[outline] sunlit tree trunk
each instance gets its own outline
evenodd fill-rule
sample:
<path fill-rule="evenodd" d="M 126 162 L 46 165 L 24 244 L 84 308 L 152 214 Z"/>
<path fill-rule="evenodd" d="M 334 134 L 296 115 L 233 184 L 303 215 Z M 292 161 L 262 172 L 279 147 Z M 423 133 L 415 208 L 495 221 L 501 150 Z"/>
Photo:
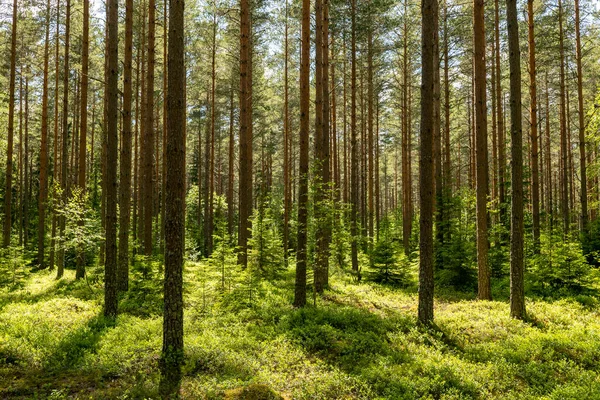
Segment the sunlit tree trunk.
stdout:
<path fill-rule="evenodd" d="M 511 237 L 510 272 L 510 313 L 513 318 L 525 319 L 523 248 L 523 165 L 522 132 L 521 89 L 521 72 L 518 24 L 517 13 L 517 0 L 507 0 L 507 24 L 509 49 L 510 81 L 511 141 Z M 529 11 L 531 16 L 532 9 L 530 7 Z M 535 104 L 531 108 L 535 111 Z"/>
<path fill-rule="evenodd" d="M 488 163 L 487 128 L 486 83 L 485 56 L 485 33 L 484 0 L 474 0 L 474 15 L 473 19 L 474 31 L 474 43 L 475 115 L 476 183 L 477 243 L 478 283 L 478 298 L 482 300 L 491 300 L 491 289 L 490 272 L 488 262 L 488 220 L 487 216 L 488 188 Z"/>
<path fill-rule="evenodd" d="M 310 0 L 302 0 L 301 34 L 300 86 L 300 116 L 299 157 L 298 219 L 297 223 L 298 227 L 294 303 L 294 307 L 302 307 L 306 305 L 307 246 L 307 226 L 309 147 L 309 130 L 310 90 L 309 83 L 310 61 Z"/>
<path fill-rule="evenodd" d="M 4 216 L 5 216 L 3 228 L 3 247 L 8 247 L 10 244 L 10 238 L 12 222 L 12 197 L 13 153 L 14 121 L 15 95 L 16 61 L 17 21 L 18 23 L 17 12 L 17 0 L 13 0 L 13 7 L 11 37 L 10 69 L 9 84 L 9 97 L 7 146 L 6 180 L 4 204 Z"/>

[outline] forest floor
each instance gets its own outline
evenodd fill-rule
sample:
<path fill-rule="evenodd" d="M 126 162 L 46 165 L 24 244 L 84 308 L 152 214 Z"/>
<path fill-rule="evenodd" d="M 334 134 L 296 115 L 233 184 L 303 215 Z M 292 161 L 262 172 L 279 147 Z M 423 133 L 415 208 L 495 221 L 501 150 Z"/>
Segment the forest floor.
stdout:
<path fill-rule="evenodd" d="M 450 292 L 436 296 L 436 327 L 425 329 L 416 324 L 417 299 L 415 288 L 397 289 L 371 283 L 356 283 L 338 271 L 331 278 L 331 290 L 304 309 L 296 310 L 290 306 L 293 289 L 293 269 L 272 280 L 261 280 L 236 272 L 237 280 L 221 279 L 219 270 L 203 263 L 188 263 L 185 274 L 185 345 L 186 357 L 181 397 L 188 399 L 420 399 L 600 399 L 600 300 L 594 295 L 547 300 L 527 298 L 528 323 L 510 319 L 508 301 L 473 301 L 472 295 Z M 137 263 L 132 267 L 130 291 L 121 298 L 119 318 L 112 323 L 102 318 L 102 268 L 89 268 L 87 280 L 74 281 L 74 271 L 67 270 L 64 279 L 55 280 L 55 271 L 31 272 L 24 267 L 0 266 L 0 398 L 35 398 L 128 399 L 157 398 L 158 364 L 161 346 L 161 273 L 158 264 Z M 272 391 L 272 396 L 252 397 L 243 394 L 243 387 Z M 234 275 L 233 266 L 225 273 Z"/>

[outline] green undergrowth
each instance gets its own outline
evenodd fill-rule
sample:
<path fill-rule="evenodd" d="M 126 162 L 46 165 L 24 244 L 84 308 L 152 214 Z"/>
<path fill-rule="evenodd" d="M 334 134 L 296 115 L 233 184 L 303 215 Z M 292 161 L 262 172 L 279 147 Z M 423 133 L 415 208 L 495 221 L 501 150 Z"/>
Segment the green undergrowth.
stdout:
<path fill-rule="evenodd" d="M 528 322 L 510 319 L 507 301 L 474 301 L 471 294 L 444 292 L 436 296 L 436 326 L 426 328 L 416 325 L 417 297 L 415 287 L 402 289 L 370 283 L 358 284 L 339 271 L 333 274 L 330 291 L 315 299 L 309 293 L 310 305 L 301 310 L 292 309 L 293 270 L 283 271 L 276 279 L 264 280 L 249 271 L 242 272 L 230 265 L 227 279 L 223 279 L 224 269 L 204 263 L 188 263 L 185 272 L 185 361 L 182 398 L 194 399 L 600 399 L 600 325 L 598 299 L 593 295 L 552 299 L 528 298 Z M 132 267 L 130 291 L 120 298 L 120 315 L 114 322 L 102 318 L 102 268 L 90 268 L 87 280 L 74 281 L 74 271 L 67 270 L 64 278 L 57 281 L 53 271 L 31 272 L 19 266 L 1 266 L 4 281 L 0 289 L 0 398 L 103 399 L 157 398 L 158 362 L 161 346 L 161 271 L 157 263 L 139 261 Z"/>

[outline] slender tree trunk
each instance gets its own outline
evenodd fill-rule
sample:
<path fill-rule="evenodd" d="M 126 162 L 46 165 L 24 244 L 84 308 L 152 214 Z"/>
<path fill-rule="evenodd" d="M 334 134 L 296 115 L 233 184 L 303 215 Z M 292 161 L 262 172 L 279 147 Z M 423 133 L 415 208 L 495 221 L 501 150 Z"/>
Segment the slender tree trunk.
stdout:
<path fill-rule="evenodd" d="M 62 137 L 61 177 L 61 186 L 62 194 L 61 199 L 64 206 L 68 199 L 68 153 L 69 135 L 70 127 L 68 121 L 68 114 L 69 74 L 70 29 L 71 9 L 71 1 L 67 0 L 66 5 L 65 34 L 65 49 L 63 77 Z M 60 241 L 60 245 L 57 257 L 58 268 L 57 273 L 57 278 L 61 278 L 64 272 L 64 236 L 66 220 L 65 215 L 60 215 L 58 219 Z"/>
<path fill-rule="evenodd" d="M 289 135 L 289 112 L 288 63 L 288 54 L 289 50 L 288 37 L 288 16 L 289 12 L 288 0 L 286 0 L 285 9 L 285 23 L 284 46 L 284 119 L 283 123 L 284 135 L 284 150 L 283 170 L 284 178 L 284 213 L 283 236 L 283 243 L 284 257 L 286 265 L 288 261 L 289 233 L 289 217 L 291 205 L 290 190 L 290 163 L 289 144 L 290 140 Z"/>
<path fill-rule="evenodd" d="M 511 224 L 510 289 L 511 317 L 519 319 L 525 319 L 523 252 L 523 175 L 521 95 L 521 72 L 519 38 L 516 0 L 507 0 L 507 26 L 508 34 L 510 74 L 510 100 L 511 122 L 511 155 L 512 159 L 511 194 Z M 533 93 L 535 97 L 535 69 L 533 69 Z M 533 38 L 532 30 L 533 26 L 530 23 L 530 45 Z M 532 107 L 532 115 L 535 115 L 535 101 Z M 532 22 L 532 9 L 530 5 L 529 14 Z M 530 61 L 532 56 L 530 52 Z M 533 1 L 529 0 L 529 4 Z"/>
<path fill-rule="evenodd" d="M 412 219 L 410 203 L 411 190 L 410 177 L 410 157 L 409 134 L 410 128 L 408 122 L 409 109 L 408 102 L 409 70 L 408 51 L 408 17 L 407 8 L 408 1 L 405 0 L 404 8 L 403 39 L 403 57 L 402 112 L 402 206 L 402 215 L 403 243 L 404 251 L 407 256 L 410 254 L 410 237 L 412 229 Z M 397 191 L 397 183 L 395 186 Z"/>
<path fill-rule="evenodd" d="M 474 62 L 475 82 L 475 114 L 476 128 L 475 137 L 476 159 L 476 184 L 477 242 L 478 282 L 478 299 L 483 300 L 491 300 L 491 293 L 490 272 L 488 262 L 488 219 L 487 215 L 488 189 L 488 162 L 487 129 L 486 90 L 485 51 L 485 33 L 484 0 L 474 0 L 474 50 L 475 58 Z"/>
<path fill-rule="evenodd" d="M 252 122 L 252 69 L 251 8 L 249 0 L 240 0 L 240 99 L 239 168 L 240 173 L 239 180 L 239 203 L 238 264 L 245 268 L 247 264 L 248 239 L 250 235 L 253 193 L 253 162 L 252 145 L 253 141 Z"/>
<path fill-rule="evenodd" d="M 230 91 L 230 108 L 229 141 L 228 173 L 228 193 L 227 197 L 228 207 L 228 232 L 230 236 L 233 235 L 234 213 L 234 178 L 235 174 L 234 167 L 234 93 L 233 79 L 232 79 Z"/>
<path fill-rule="evenodd" d="M 207 176 L 208 180 L 207 197 L 207 202 L 205 206 L 206 213 L 205 220 L 205 254 L 207 257 L 211 255 L 213 246 L 213 203 L 214 189 L 215 139 L 216 109 L 215 108 L 216 74 L 216 44 L 217 22 L 217 15 L 215 9 L 213 16 L 213 22 L 211 64 L 211 105 L 210 142 L 207 151 L 209 155 L 209 170 Z"/>
<path fill-rule="evenodd" d="M 315 102 L 315 158 L 317 170 L 317 185 L 316 206 L 317 230 L 316 234 L 317 248 L 314 283 L 316 293 L 322 293 L 328 282 L 328 270 L 330 223 L 326 203 L 329 191 L 330 163 L 329 121 L 328 68 L 328 1 L 317 0 L 315 6 L 316 30 L 315 51 L 316 55 L 315 64 L 315 85 L 316 89 Z"/>
<path fill-rule="evenodd" d="M 178 396 L 182 376 L 181 369 L 183 362 L 183 264 L 185 213 L 185 79 L 184 52 L 184 0 L 170 0 L 169 13 L 168 55 L 167 130 L 166 175 L 165 246 L 165 260 L 163 342 L 161 361 L 161 376 L 159 391 L 163 398 L 173 398 Z"/>
<path fill-rule="evenodd" d="M 569 179 L 567 137 L 567 124 L 566 105 L 565 82 L 565 67 L 563 17 L 563 13 L 562 0 L 558 0 L 559 26 L 559 43 L 560 65 L 560 137 L 561 143 L 560 147 L 561 151 L 562 166 L 561 173 L 562 180 L 561 189 L 561 208 L 563 220 L 563 227 L 565 239 L 569 232 L 570 222 L 569 209 L 568 205 L 569 201 L 569 194 L 568 185 Z"/>
<path fill-rule="evenodd" d="M 81 76 L 81 88 L 80 116 L 79 147 L 78 170 L 77 184 L 84 195 L 86 190 L 86 161 L 88 106 L 88 82 L 89 60 L 89 0 L 83 0 L 83 19 L 82 42 L 81 65 L 82 69 Z M 77 262 L 76 279 L 82 279 L 85 275 L 85 248 L 83 245 L 78 249 Z M 78 223 L 83 226 L 84 222 L 82 218 Z"/>
<path fill-rule="evenodd" d="M 300 124 L 299 147 L 299 165 L 298 212 L 298 218 L 297 223 L 298 227 L 297 244 L 294 306 L 303 308 L 306 304 L 307 247 L 307 224 L 308 190 L 309 144 L 309 134 L 310 88 L 309 84 L 310 61 L 310 0 L 302 0 L 301 37 L 300 94 Z"/>
<path fill-rule="evenodd" d="M 545 108 L 546 112 L 545 121 L 545 134 L 546 142 L 545 159 L 547 175 L 547 187 L 548 189 L 546 197 L 547 201 L 547 213 L 549 226 L 551 232 L 553 229 L 553 212 L 554 214 L 553 189 L 552 173 L 551 162 L 551 148 L 550 125 L 549 91 L 548 88 L 548 75 L 546 71 L 545 80 Z"/>
<path fill-rule="evenodd" d="M 45 255 L 46 225 L 46 211 L 48 195 L 48 104 L 49 58 L 49 45 L 50 15 L 51 9 L 50 0 L 47 0 L 46 13 L 45 42 L 44 40 L 44 65 L 42 97 L 42 114 L 41 129 L 40 152 L 40 176 L 38 206 L 38 248 L 37 261 L 40 269 L 46 268 Z"/>
<path fill-rule="evenodd" d="M 444 128 L 444 164 L 443 168 L 444 174 L 444 179 L 445 197 L 449 199 L 451 195 L 451 165 L 450 122 L 450 90 L 449 67 L 449 50 L 448 27 L 447 23 L 448 15 L 448 9 L 447 0 L 445 0 L 444 3 L 444 119 L 445 123 Z M 445 222 L 447 223 L 449 219 L 447 211 L 445 214 Z M 447 240 L 449 238 L 450 230 L 446 229 Z"/>
<path fill-rule="evenodd" d="M 107 0 L 107 29 L 108 33 L 107 48 L 107 73 L 106 96 L 107 100 L 106 145 L 106 181 L 105 185 L 106 193 L 106 241 L 105 276 L 105 291 L 104 316 L 111 318 L 115 318 L 117 314 L 117 230 L 117 178 L 118 144 L 118 24 L 118 0 Z"/>
<path fill-rule="evenodd" d="M 9 83 L 9 106 L 7 144 L 6 184 L 4 203 L 4 212 L 5 218 L 3 228 L 3 247 L 7 248 L 10 244 L 10 239 L 12 219 L 12 209 L 11 211 L 12 202 L 13 146 L 14 126 L 15 90 L 16 64 L 17 21 L 18 23 L 17 12 L 17 0 L 13 0 L 13 7 L 11 37 L 10 72 Z"/>
<path fill-rule="evenodd" d="M 505 224 L 505 213 L 506 209 L 505 205 L 506 201 L 505 196 L 506 152 L 505 135 L 505 129 L 503 111 L 503 98 L 501 82 L 502 78 L 500 64 L 500 41 L 499 26 L 500 22 L 499 17 L 499 0 L 495 0 L 495 42 L 496 86 L 496 100 L 497 122 L 498 170 L 498 193 L 500 222 Z"/>
<path fill-rule="evenodd" d="M 142 142 L 143 194 L 144 203 L 143 212 L 143 232 L 144 254 L 151 255 L 153 248 L 153 230 L 154 180 L 154 153 L 155 149 L 154 120 L 154 89 L 155 67 L 155 0 L 149 0 L 148 5 L 148 25 L 146 95 L 145 120 L 145 134 Z"/>
<path fill-rule="evenodd" d="M 539 172 L 538 167 L 539 163 L 538 144 L 537 101 L 536 68 L 535 51 L 534 21 L 533 8 L 533 0 L 528 0 L 528 31 L 529 53 L 529 68 L 530 90 L 530 123 L 532 175 L 531 198 L 532 203 L 533 231 L 534 248 L 539 252 L 540 232 L 539 191 Z M 513 27 L 518 31 L 518 27 Z M 513 3 L 506 3 L 512 5 Z M 513 185 L 515 183 L 513 178 Z"/>
<path fill-rule="evenodd" d="M 582 73 L 582 56 L 581 45 L 580 22 L 580 13 L 579 0 L 575 0 L 575 22 L 576 44 L 577 85 L 578 101 L 579 144 L 580 160 L 580 171 L 581 191 L 580 195 L 581 207 L 581 214 L 580 219 L 581 231 L 585 236 L 587 233 L 588 218 L 587 167 L 587 161 L 585 135 L 584 112 Z"/>
<path fill-rule="evenodd" d="M 358 158 L 357 128 L 356 113 L 356 69 L 357 65 L 356 54 L 356 0 L 351 0 L 351 16 L 352 20 L 351 25 L 351 130 L 351 184 L 350 193 L 351 211 L 350 222 L 351 228 L 350 232 L 351 236 L 351 254 L 352 270 L 356 277 L 360 281 L 361 275 L 358 263 L 358 209 L 359 203 Z"/>
<path fill-rule="evenodd" d="M 54 134 L 52 180 L 53 188 L 52 198 L 53 197 L 54 208 L 52 215 L 51 240 L 49 262 L 50 269 L 54 269 L 55 263 L 56 237 L 57 220 L 56 205 L 57 200 L 56 183 L 58 178 L 59 158 L 59 137 L 58 133 L 59 129 L 59 73 L 59 52 L 60 48 L 59 43 L 60 11 L 60 0 L 57 0 L 56 13 L 56 27 L 55 50 L 55 76 L 54 99 Z"/>
<path fill-rule="evenodd" d="M 367 222 L 369 250 L 369 257 L 371 265 L 373 265 L 373 260 L 372 256 L 373 250 L 374 224 L 373 217 L 374 219 L 374 106 L 373 99 L 374 95 L 373 78 L 373 28 L 369 26 L 367 34 L 367 107 L 367 155 L 368 159 L 367 180 Z"/>
<path fill-rule="evenodd" d="M 168 135 L 167 128 L 168 120 L 167 122 L 168 112 L 167 108 L 168 88 L 168 70 L 167 65 L 168 61 L 168 53 L 167 49 L 168 45 L 168 0 L 164 0 L 163 7 L 163 58 L 164 62 L 163 67 L 163 113 L 162 162 L 160 210 L 160 237 L 161 251 L 164 256 L 165 234 L 166 202 L 166 194 L 165 190 L 166 184 L 166 154 L 167 148 L 166 144 Z"/>
<path fill-rule="evenodd" d="M 129 269 L 129 240 L 131 189 L 132 139 L 132 58 L 133 36 L 133 0 L 126 0 L 125 7 L 125 43 L 124 66 L 123 89 L 123 121 L 121 142 L 120 161 L 119 220 L 119 241 L 117 274 L 118 276 L 118 290 L 123 291 L 128 291 Z"/>
<path fill-rule="evenodd" d="M 24 171 L 23 188 L 23 194 L 22 209 L 23 217 L 22 221 L 23 239 L 23 244 L 26 249 L 29 241 L 28 229 L 29 223 L 29 196 L 30 192 L 29 155 L 29 91 L 29 68 L 27 68 L 25 78 L 25 90 L 24 94 L 25 110 L 24 116 L 25 120 L 24 135 L 25 133 L 24 142 L 24 158 L 23 167 Z"/>
<path fill-rule="evenodd" d="M 434 176 L 433 147 L 434 143 L 435 119 L 434 101 L 436 82 L 436 70 L 438 66 L 434 64 L 437 58 L 434 54 L 437 48 L 436 40 L 437 36 L 436 32 L 438 11 L 438 2 L 434 0 L 422 0 L 421 6 L 422 26 L 422 75 L 421 96 L 420 153 L 419 169 L 420 179 L 420 239 L 419 246 L 420 252 L 418 310 L 418 321 L 422 324 L 431 324 L 433 320 L 433 299 L 434 291 L 433 270 L 434 266 L 433 249 Z"/>

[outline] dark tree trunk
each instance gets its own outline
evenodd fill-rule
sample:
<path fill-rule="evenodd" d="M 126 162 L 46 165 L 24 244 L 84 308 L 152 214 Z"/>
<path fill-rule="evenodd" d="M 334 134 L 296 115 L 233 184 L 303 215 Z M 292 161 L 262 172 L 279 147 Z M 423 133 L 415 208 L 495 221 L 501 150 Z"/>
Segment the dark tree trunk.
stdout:
<path fill-rule="evenodd" d="M 418 308 L 418 321 L 423 324 L 431 324 L 433 320 L 434 283 L 433 278 L 434 259 L 433 254 L 433 220 L 434 198 L 434 166 L 433 153 L 435 122 L 434 100 L 436 83 L 436 71 L 438 67 L 435 63 L 436 57 L 434 53 L 436 49 L 438 5 L 437 0 L 422 0 L 421 6 L 422 26 L 422 76 L 421 95 L 420 160 L 419 164 L 420 176 L 420 241 L 419 245 L 420 251 Z"/>
<path fill-rule="evenodd" d="M 239 201 L 238 264 L 245 268 L 247 263 L 248 240 L 250 236 L 253 192 L 253 162 L 252 145 L 253 141 L 252 118 L 252 71 L 251 8 L 249 0 L 240 0 L 240 104 L 239 163 Z"/>
<path fill-rule="evenodd" d="M 298 224 L 295 286 L 294 307 L 304 307 L 306 303 L 307 248 L 307 224 L 308 190 L 309 144 L 309 117 L 310 97 L 309 75 L 310 69 L 310 0 L 302 0 L 301 47 L 300 82 L 300 114 L 299 157 L 299 175 L 298 179 L 299 183 L 298 194 Z"/>
<path fill-rule="evenodd" d="M 120 168 L 119 213 L 119 240 L 118 263 L 118 289 L 122 291 L 128 291 L 129 269 L 129 238 L 130 216 L 131 187 L 132 139 L 132 117 L 131 113 L 132 103 L 132 57 L 133 35 L 133 0 L 126 0 L 125 7 L 125 46 L 124 63 L 123 92 L 123 119 Z"/>
<path fill-rule="evenodd" d="M 12 211 L 11 209 L 12 203 L 13 147 L 14 127 L 15 89 L 16 71 L 16 53 L 17 31 L 17 0 L 14 0 L 13 5 L 11 36 L 10 70 L 9 85 L 9 106 L 7 144 L 6 182 L 5 196 L 4 201 L 4 212 L 5 218 L 3 228 L 3 247 L 7 248 L 10 244 L 10 238 L 12 222 Z"/>
<path fill-rule="evenodd" d="M 520 319 L 525 319 L 523 252 L 523 170 L 521 112 L 521 82 L 519 38 L 516 0 L 507 0 L 507 26 L 509 43 L 510 84 L 511 137 L 512 176 L 511 205 L 511 224 L 510 289 L 511 316 Z"/>
<path fill-rule="evenodd" d="M 478 274 L 478 298 L 482 300 L 491 300 L 491 293 L 490 272 L 488 262 L 488 218 L 487 214 L 488 190 L 488 163 L 486 95 L 485 48 L 485 33 L 484 4 L 483 0 L 474 0 L 474 41 L 475 115 L 476 133 L 475 131 L 476 164 L 476 203 L 477 225 L 477 252 Z"/>
<path fill-rule="evenodd" d="M 118 0 L 107 0 L 107 7 L 107 53 L 106 57 L 107 63 L 106 103 L 107 107 L 106 138 L 106 173 L 105 177 L 106 203 L 106 245 L 105 268 L 105 293 L 104 316 L 111 318 L 115 318 L 117 314 L 117 234 L 117 179 L 118 145 L 118 23 Z"/>
<path fill-rule="evenodd" d="M 167 130 L 166 175 L 165 246 L 164 314 L 163 323 L 163 346 L 160 364 L 161 376 L 159 390 L 163 398 L 174 398 L 178 396 L 182 376 L 181 369 L 183 362 L 183 263 L 185 215 L 185 113 L 184 18 L 184 0 L 169 0 L 168 65 Z"/>

